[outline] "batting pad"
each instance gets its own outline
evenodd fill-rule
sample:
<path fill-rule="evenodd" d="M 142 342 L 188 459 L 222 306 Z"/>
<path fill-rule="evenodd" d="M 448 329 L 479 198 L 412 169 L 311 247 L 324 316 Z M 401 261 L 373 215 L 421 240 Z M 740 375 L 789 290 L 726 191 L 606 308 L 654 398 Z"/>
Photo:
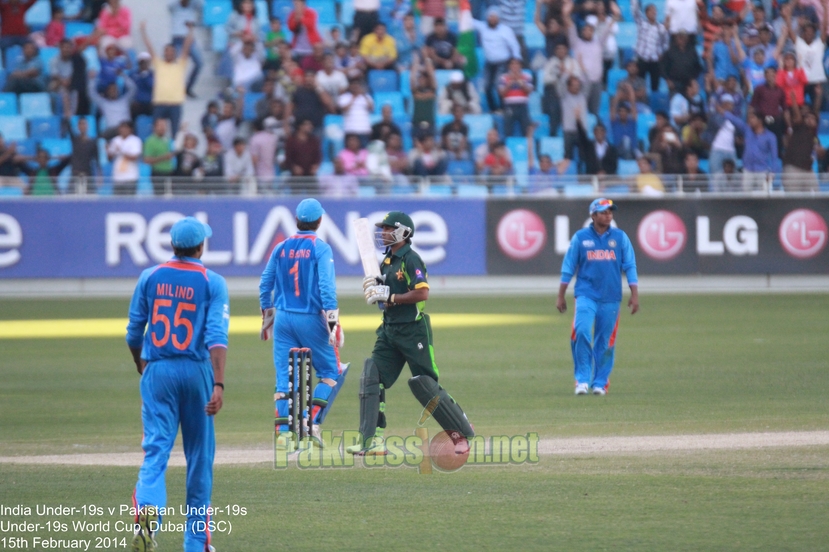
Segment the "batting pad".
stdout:
<path fill-rule="evenodd" d="M 459 404 L 433 379 L 428 376 L 420 375 L 407 380 L 411 391 L 424 408 L 431 410 L 431 414 L 443 429 L 447 431 L 457 431 L 469 438 L 474 437 L 474 432 L 465 414 Z"/>

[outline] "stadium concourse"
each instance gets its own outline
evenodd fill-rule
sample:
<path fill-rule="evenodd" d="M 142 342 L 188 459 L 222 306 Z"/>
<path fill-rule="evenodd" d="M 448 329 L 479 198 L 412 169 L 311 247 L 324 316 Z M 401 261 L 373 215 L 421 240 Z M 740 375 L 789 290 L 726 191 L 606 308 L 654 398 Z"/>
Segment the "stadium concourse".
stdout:
<path fill-rule="evenodd" d="M 170 0 L 163 10 L 133 1 L 7 0 L 0 5 L 2 61 L 0 72 L 0 196 L 86 194 L 110 195 L 261 194 L 486 196 L 524 194 L 622 194 L 828 192 L 826 144 L 829 140 L 825 47 L 827 25 L 825 0 L 792 0 L 787 3 L 732 1 L 719 4 L 666 0 L 652 2 L 430 0 L 414 3 L 403 0 Z"/>

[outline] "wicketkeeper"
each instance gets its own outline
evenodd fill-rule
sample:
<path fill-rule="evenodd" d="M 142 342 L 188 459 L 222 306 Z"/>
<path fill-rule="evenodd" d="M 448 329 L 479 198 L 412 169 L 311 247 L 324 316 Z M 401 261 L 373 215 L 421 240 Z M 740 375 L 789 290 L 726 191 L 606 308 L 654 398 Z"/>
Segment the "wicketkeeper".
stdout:
<path fill-rule="evenodd" d="M 631 293 L 628 305 L 634 315 L 638 310 L 638 280 L 633 246 L 625 232 L 611 226 L 613 212 L 618 208 L 611 199 L 598 198 L 590 204 L 589 213 L 593 221 L 589 226 L 575 233 L 564 259 L 557 302 L 557 309 L 563 313 L 567 308 L 565 293 L 573 276 L 577 273 L 578 277 L 575 287 L 575 314 L 571 336 L 571 348 L 574 361 L 575 395 L 586 395 L 591 390 L 594 395 L 605 395 L 609 388 L 609 379 L 614 363 L 615 343 L 622 297 L 621 272 L 625 272 Z"/>
<path fill-rule="evenodd" d="M 438 383 L 439 371 L 435 360 L 429 315 L 423 312 L 429 293 L 426 268 L 421 258 L 411 247 L 414 225 L 412 219 L 403 212 L 389 212 L 382 221 L 375 224 L 380 229 L 375 233 L 378 244 L 386 248 L 386 255 L 381 264 L 381 277 L 366 277 L 363 284 L 367 304 L 383 303 L 383 324 L 376 330 L 377 339 L 370 359 L 366 359 L 360 383 L 360 430 L 363 442 L 346 449 L 353 454 L 386 455 L 383 432 L 386 426 L 385 409 L 385 390 L 393 385 L 407 362 L 413 377 L 408 380 L 409 387 L 420 403 L 453 438 L 472 437 L 474 432 L 461 407 Z"/>
<path fill-rule="evenodd" d="M 275 247 L 260 280 L 260 306 L 264 317 L 260 338 L 265 341 L 274 334 L 273 356 L 276 375 L 276 384 L 274 397 L 277 429 L 277 447 L 293 450 L 296 444 L 288 431 L 289 351 L 295 347 L 311 348 L 314 369 L 320 381 L 314 388 L 311 413 L 312 435 L 320 445 L 320 427 L 346 377 L 348 364 L 340 365 L 338 350 L 343 344 L 344 338 L 339 321 L 333 254 L 330 246 L 315 235 L 325 211 L 316 199 L 305 199 L 297 206 L 296 217 L 298 232 Z"/>

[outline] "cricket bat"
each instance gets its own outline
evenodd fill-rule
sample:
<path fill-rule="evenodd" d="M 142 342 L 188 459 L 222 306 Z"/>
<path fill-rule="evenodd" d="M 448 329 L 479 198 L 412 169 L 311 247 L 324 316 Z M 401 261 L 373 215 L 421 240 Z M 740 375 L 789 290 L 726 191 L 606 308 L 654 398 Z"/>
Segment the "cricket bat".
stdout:
<path fill-rule="evenodd" d="M 378 277 L 381 275 L 374 242 L 374 233 L 370 223 L 367 218 L 361 218 L 353 221 L 357 243 L 365 276 L 373 276 Z"/>

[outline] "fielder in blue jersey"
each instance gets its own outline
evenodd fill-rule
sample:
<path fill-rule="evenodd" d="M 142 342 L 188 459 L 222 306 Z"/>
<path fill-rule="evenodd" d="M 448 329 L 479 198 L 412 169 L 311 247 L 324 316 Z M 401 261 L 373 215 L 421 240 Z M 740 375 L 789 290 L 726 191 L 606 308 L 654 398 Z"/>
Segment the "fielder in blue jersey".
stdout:
<path fill-rule="evenodd" d="M 567 308 L 565 293 L 573 276 L 577 273 L 578 277 L 575 286 L 575 314 L 571 336 L 571 347 L 574 361 L 575 395 L 586 395 L 590 391 L 596 395 L 605 395 L 609 388 L 609 378 L 613 367 L 622 291 L 621 273 L 625 272 L 631 293 L 628 305 L 634 315 L 638 310 L 638 280 L 633 247 L 626 233 L 610 226 L 617 207 L 612 200 L 601 198 L 591 202 L 589 212 L 593 222 L 586 228 L 577 231 L 573 237 L 563 262 L 557 305 L 558 310 L 563 313 Z"/>
<path fill-rule="evenodd" d="M 320 427 L 345 379 L 348 365 L 340 365 L 338 351 L 343 344 L 343 335 L 339 320 L 333 254 L 330 246 L 315 235 L 325 211 L 316 199 L 304 199 L 296 208 L 296 217 L 298 232 L 275 247 L 260 280 L 260 305 L 263 317 L 261 339 L 266 340 L 274 334 L 273 356 L 276 375 L 276 385 L 274 395 L 277 437 L 277 447 L 292 450 L 297 445 L 288 431 L 289 352 L 291 348 L 306 347 L 311 349 L 313 364 L 319 383 L 314 387 L 311 412 L 312 434 L 320 444 Z"/>
<path fill-rule="evenodd" d="M 130 306 L 126 340 L 141 378 L 142 418 L 144 435 L 142 445 L 145 455 L 133 496 L 136 530 L 131 550 L 141 552 L 155 550 L 154 534 L 161 520 L 158 509 L 166 507 L 165 475 L 169 456 L 180 425 L 187 466 L 186 487 L 187 524 L 184 539 L 184 552 L 214 551 L 206 525 L 211 498 L 215 444 L 213 417 L 222 408 L 229 318 L 229 301 L 225 279 L 203 266 L 200 260 L 204 250 L 204 241 L 212 235 L 211 228 L 191 216 L 174 223 L 170 233 L 175 257 L 168 262 L 145 270 L 139 278 Z"/>

